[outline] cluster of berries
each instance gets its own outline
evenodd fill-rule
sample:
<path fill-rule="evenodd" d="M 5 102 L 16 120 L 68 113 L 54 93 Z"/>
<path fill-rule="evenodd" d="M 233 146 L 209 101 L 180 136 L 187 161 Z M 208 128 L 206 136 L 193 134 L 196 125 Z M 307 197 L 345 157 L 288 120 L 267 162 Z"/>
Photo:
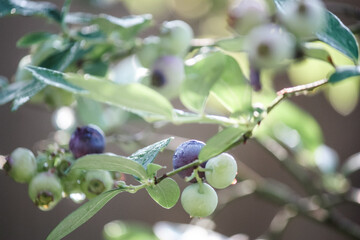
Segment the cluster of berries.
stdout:
<path fill-rule="evenodd" d="M 52 147 L 44 152 L 40 152 L 36 158 L 29 149 L 23 148 L 17 148 L 8 156 L 4 168 L 7 172 L 16 182 L 29 184 L 28 192 L 31 200 L 42 210 L 50 210 L 64 197 L 69 197 L 77 202 L 84 200 L 86 196 L 89 200 L 105 191 L 113 189 L 115 180 L 120 176 L 103 170 L 92 170 L 88 171 L 80 170 L 71 170 L 72 165 L 76 159 L 88 154 L 101 153 L 104 151 L 105 143 L 104 133 L 97 127 L 92 125 L 77 128 L 72 135 L 69 144 L 70 151 L 57 147 Z"/>
<path fill-rule="evenodd" d="M 213 158 L 212 158 L 198 166 L 186 169 L 179 172 L 179 176 L 193 183 L 184 189 L 181 196 L 181 203 L 185 211 L 192 217 L 206 217 L 213 213 L 217 206 L 218 202 L 218 196 L 213 188 L 221 189 L 225 188 L 232 184 L 237 173 L 237 164 L 235 159 L 229 154 L 223 153 Z M 201 150 L 205 145 L 204 143 L 196 140 L 190 140 L 178 146 L 173 156 L 173 164 L 174 170 L 196 161 Z M 202 181 L 206 179 L 207 183 Z"/>
<path fill-rule="evenodd" d="M 248 53 L 251 66 L 256 71 L 267 68 L 279 68 L 285 65 L 289 60 L 298 58 L 302 56 L 302 44 L 304 40 L 313 39 L 317 31 L 321 30 L 326 25 L 326 8 L 321 0 L 307 0 L 287 1 L 280 6 L 278 11 L 274 13 L 270 11 L 268 4 L 265 0 L 242 0 L 240 1 L 235 1 L 229 10 L 228 17 L 228 23 L 236 33 L 244 37 L 244 50 Z M 251 82 L 257 91 L 261 88 L 260 80 Z"/>

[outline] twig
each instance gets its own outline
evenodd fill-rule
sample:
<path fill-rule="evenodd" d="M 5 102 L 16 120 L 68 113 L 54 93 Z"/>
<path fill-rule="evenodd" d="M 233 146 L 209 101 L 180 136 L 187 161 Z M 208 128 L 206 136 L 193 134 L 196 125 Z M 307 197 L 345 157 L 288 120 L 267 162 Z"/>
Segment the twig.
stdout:
<path fill-rule="evenodd" d="M 302 95 L 306 95 L 310 92 L 328 83 L 328 79 L 323 79 L 312 83 L 297 86 L 289 88 L 285 88 L 277 92 L 277 96 L 267 109 L 267 114 L 283 100 L 289 97 Z"/>

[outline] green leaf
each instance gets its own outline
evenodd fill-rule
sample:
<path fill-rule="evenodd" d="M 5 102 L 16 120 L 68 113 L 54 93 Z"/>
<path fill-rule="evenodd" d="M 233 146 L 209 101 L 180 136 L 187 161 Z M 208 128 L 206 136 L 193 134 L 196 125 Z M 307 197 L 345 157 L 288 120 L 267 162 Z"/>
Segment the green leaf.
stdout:
<path fill-rule="evenodd" d="M 98 25 L 101 31 L 105 32 L 107 34 L 113 34 L 117 31 L 120 35 L 120 39 L 129 39 L 137 35 L 141 30 L 150 25 L 152 18 L 151 14 L 139 15 L 135 15 L 119 18 L 109 15 L 105 14 L 101 14 L 91 21 L 91 22 Z"/>
<path fill-rule="evenodd" d="M 359 55 L 358 50 L 358 44 L 355 37 L 349 29 L 349 28 L 344 25 L 338 17 L 327 10 L 326 15 L 326 21 L 327 25 L 322 29 L 316 32 L 315 34 L 318 39 L 324 42 L 338 50 L 353 60 L 356 65 L 358 60 Z M 284 11 L 284 5 L 288 2 L 296 0 L 275 0 L 275 4 L 280 11 Z"/>
<path fill-rule="evenodd" d="M 65 74 L 63 75 L 68 83 L 75 85 L 88 91 L 84 96 L 88 97 L 101 102 L 121 107 L 128 111 L 132 112 L 141 116 L 148 117 L 153 114 L 162 119 L 171 119 L 173 108 L 170 102 L 164 97 L 154 90 L 139 83 L 125 84 L 117 84 L 106 79 L 98 78 L 88 75 L 82 76 L 78 74 Z"/>
<path fill-rule="evenodd" d="M 229 51 L 235 52 L 239 52 L 244 50 L 243 41 L 244 41 L 244 37 L 234 37 L 232 38 L 227 38 L 216 41 L 215 46 L 217 46 L 224 50 Z"/>
<path fill-rule="evenodd" d="M 154 200 L 156 202 L 161 206 L 167 209 L 169 209 L 173 207 L 177 202 L 180 196 L 180 190 L 178 185 L 174 180 L 170 178 L 163 179 L 160 183 L 150 187 L 146 187 L 146 189 L 149 194 Z"/>
<path fill-rule="evenodd" d="M 33 45 L 41 42 L 48 39 L 48 38 L 54 34 L 47 32 L 33 32 L 28 34 L 27 34 L 22 37 L 17 41 L 16 46 L 18 47 L 25 48 L 29 47 Z"/>
<path fill-rule="evenodd" d="M 67 83 L 64 82 L 60 75 L 54 71 L 38 67 L 27 66 L 26 69 L 32 72 L 33 76 L 36 80 L 31 81 L 24 88 L 19 90 L 16 94 L 16 98 L 14 101 L 12 109 L 13 111 L 18 109 L 22 105 L 28 101 L 33 96 L 45 88 L 47 84 L 52 85 L 56 87 L 60 84 L 63 84 L 63 88 L 68 91 L 77 92 L 82 90 Z M 44 65 L 52 69 L 63 71 L 74 61 L 78 58 L 81 51 L 80 44 L 79 42 L 74 42 L 64 51 L 50 56 L 43 61 L 40 65 Z M 48 81 L 49 77 L 55 78 L 58 82 Z"/>
<path fill-rule="evenodd" d="M 53 20 L 56 22 L 60 22 L 61 20 L 60 12 L 57 9 L 56 5 L 53 4 L 48 2 L 37 2 L 33 1 L 15 0 L 1 0 L 0 3 L 0 17 L 3 17 L 9 15 L 35 16 L 39 16 L 48 18 Z"/>
<path fill-rule="evenodd" d="M 211 89 L 216 82 L 219 79 L 223 72 L 225 67 L 226 59 L 224 54 L 220 52 L 213 52 L 208 54 L 196 56 L 196 57 L 186 62 L 189 63 L 186 67 L 186 78 L 183 83 L 181 88 L 180 97 L 183 104 L 189 109 L 196 112 L 203 112 L 205 105 L 207 99 Z"/>
<path fill-rule="evenodd" d="M 311 43 L 305 43 L 303 47 L 303 51 L 304 51 L 306 57 L 309 57 L 315 59 L 321 60 L 330 64 L 334 66 L 334 64 L 332 58 L 330 54 L 325 48 L 320 45 Z"/>
<path fill-rule="evenodd" d="M 147 179 L 147 174 L 143 166 L 136 162 L 128 158 L 112 154 L 90 154 L 76 160 L 71 169 L 82 169 L 89 170 L 100 169 L 110 171 L 116 171 L 127 174 L 133 175 L 141 179 Z"/>
<path fill-rule="evenodd" d="M 48 57 L 42 62 L 39 65 L 40 67 L 47 68 L 54 70 L 57 70 L 61 72 L 65 71 L 66 68 L 71 64 L 81 57 L 85 52 L 85 51 L 81 49 L 80 44 L 80 42 L 71 42 L 67 48 L 60 52 L 57 52 L 53 54 Z"/>
<path fill-rule="evenodd" d="M 251 105 L 251 88 L 246 79 L 239 65 L 236 60 L 229 56 L 226 56 L 226 67 L 223 72 L 220 79 L 217 81 L 211 89 L 212 94 L 216 96 L 218 101 L 228 109 L 231 113 L 248 109 Z"/>
<path fill-rule="evenodd" d="M 147 166 L 146 173 L 147 171 L 148 177 L 150 177 L 151 178 L 155 176 L 157 172 L 158 171 L 163 168 L 164 168 L 164 167 L 158 164 L 150 163 Z"/>
<path fill-rule="evenodd" d="M 11 84 L 1 88 L 0 93 L 0 105 L 2 105 L 13 100 L 16 96 L 17 91 L 18 91 L 23 88 L 26 84 L 25 82 L 15 82 Z"/>
<path fill-rule="evenodd" d="M 206 143 L 206 144 L 202 149 L 199 154 L 199 159 L 202 163 L 203 162 L 224 152 L 231 148 L 237 144 L 240 143 L 239 141 L 244 138 L 244 134 L 246 133 L 246 129 L 239 127 L 228 127 L 215 135 L 209 139 Z"/>
<path fill-rule="evenodd" d="M 64 89 L 65 90 L 75 93 L 79 93 L 84 92 L 83 89 L 80 88 L 66 81 L 64 77 L 64 74 L 58 71 L 48 69 L 40 67 L 31 66 L 27 66 L 26 69 L 27 69 L 32 73 L 34 78 L 41 82 L 45 84 Z"/>
<path fill-rule="evenodd" d="M 328 82 L 332 83 L 336 83 L 343 80 L 351 77 L 358 76 L 360 75 L 360 67 L 358 66 L 344 66 L 342 67 L 338 67 L 335 72 L 331 75 L 328 81 Z"/>
<path fill-rule="evenodd" d="M 358 44 L 355 37 L 352 33 L 341 21 L 337 16 L 330 12 L 327 12 L 326 19 L 327 25 L 325 29 L 316 33 L 318 39 L 328 44 L 343 53 L 347 56 L 352 59 L 355 64 L 357 64 L 359 56 L 358 48 Z"/>
<path fill-rule="evenodd" d="M 93 216 L 107 203 L 113 198 L 124 190 L 116 189 L 104 193 L 92 199 L 81 206 L 76 210 L 69 215 L 58 224 L 51 232 L 46 239 L 49 240 L 59 240 L 63 238 L 70 233 L 87 221 Z"/>
<path fill-rule="evenodd" d="M 152 163 L 159 152 L 161 152 L 170 142 L 173 138 L 172 137 L 160 141 L 139 150 L 134 153 L 129 157 L 131 160 L 135 161 L 140 164 L 146 169 L 148 164 Z"/>
<path fill-rule="evenodd" d="M 40 82 L 36 80 L 32 80 L 25 85 L 16 92 L 16 97 L 13 103 L 12 110 L 12 111 L 16 111 L 19 107 L 28 101 L 31 97 L 35 95 L 46 87 L 46 84 L 42 82 Z"/>

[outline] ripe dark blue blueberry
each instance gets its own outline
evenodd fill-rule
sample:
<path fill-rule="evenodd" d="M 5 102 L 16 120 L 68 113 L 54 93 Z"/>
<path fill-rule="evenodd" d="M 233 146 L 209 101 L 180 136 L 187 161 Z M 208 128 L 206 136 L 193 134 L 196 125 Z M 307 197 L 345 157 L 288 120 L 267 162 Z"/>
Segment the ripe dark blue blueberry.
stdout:
<path fill-rule="evenodd" d="M 85 155 L 89 154 L 98 153 L 102 153 L 104 152 L 105 144 L 105 138 L 103 132 L 97 127 L 93 125 L 88 125 L 90 126 L 78 127 L 72 135 L 70 140 L 69 147 L 75 158 L 79 158 Z"/>
<path fill-rule="evenodd" d="M 195 140 L 189 140 L 179 145 L 175 152 L 173 156 L 173 168 L 176 169 L 193 162 L 194 161 L 198 159 L 198 156 L 201 150 L 205 145 L 203 142 Z M 177 173 L 183 178 L 190 176 L 191 176 L 192 172 L 193 172 L 194 168 L 190 168 Z M 204 172 L 199 172 L 199 176 L 203 179 L 205 175 Z M 206 162 L 205 162 L 200 166 L 205 167 Z M 195 178 L 194 180 L 193 178 L 192 182 L 196 182 Z"/>

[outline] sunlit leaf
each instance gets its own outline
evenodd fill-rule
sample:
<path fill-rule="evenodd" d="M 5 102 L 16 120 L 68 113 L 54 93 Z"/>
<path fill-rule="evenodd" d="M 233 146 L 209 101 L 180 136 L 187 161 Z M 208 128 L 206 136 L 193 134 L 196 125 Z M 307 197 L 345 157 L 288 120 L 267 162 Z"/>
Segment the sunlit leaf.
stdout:
<path fill-rule="evenodd" d="M 231 148 L 237 144 L 239 144 L 241 139 L 244 140 L 246 129 L 245 129 L 241 127 L 228 127 L 215 135 L 207 141 L 205 146 L 202 149 L 199 154 L 199 160 L 201 161 L 205 161 L 222 153 L 226 151 Z"/>
<path fill-rule="evenodd" d="M 206 101 L 211 89 L 218 79 L 219 80 L 224 70 L 226 61 L 225 55 L 220 52 L 215 52 L 207 54 L 198 56 L 187 63 L 189 63 L 186 67 L 186 78 L 182 85 L 180 94 L 180 98 L 183 104 L 189 109 L 196 112 L 202 112 L 204 109 Z"/>
<path fill-rule="evenodd" d="M 141 179 L 146 179 L 147 175 L 145 169 L 138 163 L 128 158 L 112 154 L 90 154 L 80 158 L 76 160 L 71 169 L 80 169 L 91 170 L 100 169 L 110 171 L 116 171 L 121 172 L 127 174 L 133 175 Z"/>
<path fill-rule="evenodd" d="M 247 109 L 251 106 L 251 88 L 246 79 L 241 69 L 236 61 L 232 57 L 228 56 L 226 58 L 226 66 L 220 78 L 214 85 L 211 89 L 211 93 L 215 95 L 222 105 L 224 105 L 231 113 Z"/>
<path fill-rule="evenodd" d="M 159 183 L 154 186 L 146 187 L 146 189 L 151 197 L 160 205 L 163 207 L 168 209 L 173 207 L 177 202 L 180 196 L 180 189 L 178 185 L 174 180 L 170 178 L 166 178 Z"/>

